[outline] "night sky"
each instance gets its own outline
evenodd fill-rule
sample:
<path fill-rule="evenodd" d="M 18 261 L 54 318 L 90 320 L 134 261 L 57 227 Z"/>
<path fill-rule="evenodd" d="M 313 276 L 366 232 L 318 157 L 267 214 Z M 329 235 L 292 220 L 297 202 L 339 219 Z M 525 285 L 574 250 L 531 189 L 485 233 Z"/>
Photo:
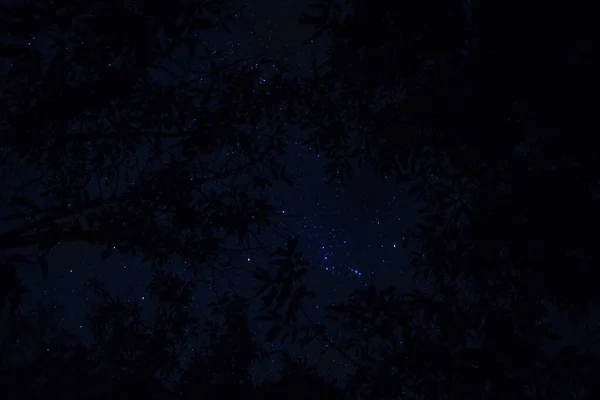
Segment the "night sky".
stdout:
<path fill-rule="evenodd" d="M 284 245 L 286 236 L 300 234 L 299 250 L 303 251 L 310 264 L 307 284 L 318 293 L 316 300 L 310 304 L 315 320 L 321 320 L 323 306 L 343 300 L 352 291 L 372 283 L 379 287 L 394 285 L 401 290 L 411 286 L 411 275 L 408 269 L 408 250 L 403 248 L 401 233 L 417 220 L 417 204 L 406 194 L 407 188 L 392 182 L 384 182 L 372 171 L 365 168 L 355 171 L 354 180 L 343 187 L 327 183 L 321 169 L 321 158 L 290 138 L 287 151 L 288 168 L 299 175 L 292 188 L 277 181 L 271 191 L 273 205 L 278 208 L 279 217 L 275 224 L 276 230 L 268 232 L 261 238 L 268 246 Z M 23 280 L 32 293 L 25 298 L 25 306 L 30 307 L 39 302 L 61 306 L 59 313 L 64 328 L 78 333 L 83 341 L 91 337 L 84 315 L 99 301 L 85 288 L 88 278 L 96 277 L 105 283 L 109 291 L 127 300 L 151 303 L 145 286 L 149 278 L 149 265 L 133 257 L 120 255 L 115 250 L 106 261 L 101 258 L 101 248 L 80 242 L 62 244 L 55 247 L 48 259 L 50 266 L 49 278 L 44 282 L 36 265 L 23 272 Z M 324 56 L 326 43 L 301 44 L 312 32 L 295 21 L 307 2 L 300 0 L 281 2 L 260 0 L 243 9 L 238 17 L 239 25 L 229 34 L 215 33 L 210 39 L 209 47 L 224 50 L 223 57 L 232 60 L 259 55 L 281 57 L 292 66 L 292 74 L 303 75 L 308 71 L 313 60 Z M 248 286 L 248 274 L 256 265 L 265 265 L 267 258 L 259 253 L 237 259 L 239 269 L 228 282 L 222 277 L 216 285 L 200 286 L 194 302 L 200 316 L 205 315 L 206 303 L 215 299 L 216 294 L 231 290 L 252 295 L 256 288 Z M 344 370 L 345 362 L 330 353 L 322 363 L 323 371 L 336 376 Z M 255 367 L 256 377 L 271 376 L 272 367 L 268 361 Z M 267 328 L 252 322 L 258 338 L 262 338 Z M 166 83 L 171 79 L 164 71 L 155 71 L 156 78 Z M 148 160 L 142 147 L 138 158 L 132 164 L 142 164 Z M 185 270 L 180 260 L 170 260 L 173 270 Z M 294 127 L 288 127 L 290 136 L 302 137 L 302 132 Z M 31 44 L 43 47 L 43 38 L 38 38 L 40 42 Z M 257 312 L 254 304 L 250 315 Z M 314 356 L 308 348 L 308 357 Z M 247 34 L 250 26 L 253 33 Z"/>

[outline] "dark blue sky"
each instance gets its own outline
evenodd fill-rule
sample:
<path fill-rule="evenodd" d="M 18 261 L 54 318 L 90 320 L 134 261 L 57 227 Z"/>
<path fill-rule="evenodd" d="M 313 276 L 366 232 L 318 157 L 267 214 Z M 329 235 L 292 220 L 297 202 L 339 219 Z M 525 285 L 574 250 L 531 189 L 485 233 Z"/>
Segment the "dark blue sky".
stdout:
<path fill-rule="evenodd" d="M 321 171 L 321 159 L 291 139 L 288 143 L 287 163 L 301 177 L 294 180 L 295 188 L 291 188 L 282 183 L 276 183 L 271 192 L 273 205 L 279 208 L 279 218 L 276 224 L 277 232 L 267 232 L 262 240 L 269 245 L 283 245 L 286 235 L 300 234 L 300 249 L 310 261 L 308 283 L 317 293 L 317 300 L 310 305 L 315 319 L 319 319 L 325 306 L 343 299 L 351 292 L 372 282 L 380 288 L 392 284 L 401 289 L 410 286 L 410 274 L 408 270 L 408 251 L 402 247 L 400 233 L 416 221 L 418 205 L 406 195 L 406 189 L 392 182 L 386 184 L 374 173 L 366 169 L 355 171 L 354 180 L 344 187 L 328 184 Z M 145 287 L 149 277 L 149 264 L 114 251 L 108 259 L 102 261 L 100 248 L 80 242 L 59 244 L 49 256 L 50 270 L 48 281 L 43 281 L 38 267 L 34 266 L 23 272 L 23 278 L 33 294 L 25 298 L 25 306 L 30 307 L 38 302 L 63 306 L 59 314 L 64 327 L 79 334 L 84 341 L 90 337 L 84 314 L 98 301 L 86 290 L 86 281 L 93 276 L 105 282 L 108 289 L 126 300 L 151 303 Z M 298 25 L 296 19 L 308 2 L 300 0 L 281 2 L 262 0 L 254 2 L 239 14 L 239 26 L 233 26 L 231 34 L 215 33 L 208 38 L 210 48 L 225 50 L 223 56 L 230 60 L 260 55 L 282 57 L 291 64 L 293 74 L 304 75 L 314 59 L 323 59 L 326 44 L 301 45 L 311 32 L 309 28 Z M 265 256 L 257 255 L 238 259 L 240 270 L 232 278 L 236 290 L 246 294 L 255 289 L 248 286 L 248 271 L 266 262 Z M 194 301 L 200 315 L 204 313 L 206 303 L 214 299 L 216 294 L 232 288 L 222 279 L 215 287 L 201 286 Z M 323 367 L 334 375 L 343 370 L 344 361 L 330 353 Z M 268 376 L 273 368 L 268 361 L 256 367 L 257 376 Z M 202 66 L 192 62 L 189 77 L 200 76 Z M 171 79 L 166 72 L 157 70 L 153 72 L 160 81 L 167 82 Z M 185 270 L 180 260 L 173 259 L 170 264 L 174 270 Z M 262 337 L 266 327 L 255 324 L 256 334 Z M 291 136 L 302 136 L 297 127 L 289 127 Z M 143 147 L 136 163 L 147 161 Z M 177 55 L 178 62 L 186 61 L 185 51 Z M 37 38 L 41 43 L 32 43 L 43 48 L 43 38 Z M 164 67 L 176 70 L 172 62 Z"/>

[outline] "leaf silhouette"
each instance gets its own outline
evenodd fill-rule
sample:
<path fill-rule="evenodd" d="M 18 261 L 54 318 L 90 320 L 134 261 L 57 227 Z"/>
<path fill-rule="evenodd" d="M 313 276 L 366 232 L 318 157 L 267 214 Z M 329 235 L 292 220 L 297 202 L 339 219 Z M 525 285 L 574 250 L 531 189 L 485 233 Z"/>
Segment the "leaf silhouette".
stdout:
<path fill-rule="evenodd" d="M 102 259 L 105 260 L 109 257 L 112 251 L 113 247 L 111 244 L 107 244 L 104 249 L 102 253 Z"/>
<path fill-rule="evenodd" d="M 42 275 L 44 279 L 47 279 L 48 275 L 49 266 L 48 263 L 45 258 L 40 254 L 38 254 L 37 258 L 39 263 Z"/>
<path fill-rule="evenodd" d="M 277 339 L 277 338 L 280 334 L 283 328 L 282 326 L 275 324 L 268 330 L 265 336 L 265 340 L 268 342 L 272 342 Z"/>

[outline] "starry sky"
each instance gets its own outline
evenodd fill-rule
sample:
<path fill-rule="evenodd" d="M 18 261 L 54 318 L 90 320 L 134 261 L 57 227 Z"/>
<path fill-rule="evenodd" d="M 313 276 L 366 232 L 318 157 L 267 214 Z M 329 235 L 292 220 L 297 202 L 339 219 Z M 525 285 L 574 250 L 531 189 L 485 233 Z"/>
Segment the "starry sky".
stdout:
<path fill-rule="evenodd" d="M 382 287 L 392 284 L 403 290 L 413 285 L 408 267 L 408 250 L 403 248 L 401 232 L 416 222 L 418 205 L 407 194 L 407 187 L 383 181 L 371 170 L 356 170 L 353 180 L 344 187 L 328 184 L 322 173 L 322 159 L 295 140 L 288 140 L 286 161 L 299 178 L 294 179 L 295 188 L 276 182 L 271 190 L 272 204 L 279 209 L 275 229 L 262 238 L 266 244 L 283 245 L 286 236 L 300 234 L 299 250 L 303 251 L 310 264 L 307 284 L 316 291 L 317 297 L 309 306 L 315 320 L 320 320 L 324 306 L 343 300 L 352 291 L 370 284 Z M 108 259 L 102 261 L 100 248 L 80 242 L 59 244 L 48 257 L 50 271 L 48 279 L 44 282 L 36 265 L 22 272 L 22 278 L 33 294 L 25 298 L 25 307 L 32 307 L 37 303 L 58 305 L 62 327 L 77 333 L 85 341 L 91 337 L 84 316 L 97 302 L 86 288 L 87 279 L 98 277 L 111 292 L 123 299 L 146 302 L 152 309 L 146 287 L 149 277 L 149 265 L 132 256 L 126 256 L 113 252 Z M 218 33 L 209 36 L 209 47 L 223 50 L 222 57 L 227 60 L 236 60 L 257 55 L 280 57 L 290 64 L 292 75 L 302 75 L 307 73 L 313 60 L 324 58 L 326 42 L 302 44 L 312 33 L 310 29 L 297 23 L 297 17 L 309 2 L 301 0 L 281 2 L 258 0 L 249 5 L 243 4 L 230 34 Z M 235 290 L 251 294 L 246 273 L 266 262 L 265 255 L 258 254 L 236 259 L 241 270 L 228 282 L 209 287 L 201 287 L 194 299 L 199 315 L 205 313 L 207 303 L 233 283 Z M 344 370 L 344 361 L 333 354 L 328 354 L 323 368 L 333 375 Z M 277 362 L 268 360 L 255 367 L 256 377 L 270 376 Z M 171 79 L 164 71 L 155 71 L 156 80 L 167 82 Z M 300 128 L 289 126 L 290 136 L 301 137 Z M 170 260 L 171 268 L 184 270 L 180 260 Z M 259 338 L 268 327 L 253 323 Z M 131 162 L 141 163 L 149 156 L 140 148 L 139 158 Z M 195 65 L 192 71 L 198 71 L 203 66 Z M 177 65 L 165 65 L 175 71 Z M 254 306 L 250 314 L 258 312 Z"/>

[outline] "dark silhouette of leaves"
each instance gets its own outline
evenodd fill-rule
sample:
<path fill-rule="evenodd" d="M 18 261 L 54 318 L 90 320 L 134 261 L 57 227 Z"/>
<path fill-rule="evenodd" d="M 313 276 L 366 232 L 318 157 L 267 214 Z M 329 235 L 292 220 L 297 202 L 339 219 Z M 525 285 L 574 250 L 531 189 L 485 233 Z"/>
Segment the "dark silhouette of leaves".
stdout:
<path fill-rule="evenodd" d="M 102 253 L 102 259 L 105 260 L 109 257 L 112 251 L 113 247 L 110 243 L 106 245 Z"/>
<path fill-rule="evenodd" d="M 44 257 L 40 254 L 38 254 L 38 262 L 40 266 L 42 275 L 44 279 L 47 279 L 49 267 L 48 263 Z"/>
<path fill-rule="evenodd" d="M 277 339 L 283 328 L 281 325 L 276 324 L 271 327 L 268 331 L 265 337 L 265 339 L 269 342 L 271 342 Z"/>
<path fill-rule="evenodd" d="M 299 235 L 288 237 L 285 248 L 280 246 L 271 254 L 274 258 L 271 263 L 274 268 L 274 275 L 268 270 L 258 266 L 252 275 L 261 285 L 256 295 L 267 293 L 262 296 L 263 304 L 262 311 L 267 311 L 268 315 L 259 316 L 259 320 L 273 320 L 274 324 L 267 334 L 268 341 L 275 340 L 282 331 L 284 327 L 289 326 L 293 329 L 298 329 L 292 326 L 297 320 L 297 314 L 300 310 L 303 299 L 314 296 L 314 292 L 303 282 L 303 277 L 307 272 L 308 263 L 303 257 L 303 252 L 296 252 L 299 242 Z M 296 332 L 290 338 L 295 342 Z M 280 310 L 286 310 L 282 315 Z M 286 339 L 290 333 L 286 332 Z"/>
<path fill-rule="evenodd" d="M 554 394 L 545 381 L 553 367 L 556 355 L 543 350 L 558 338 L 546 324 L 557 308 L 568 313 L 573 322 L 584 321 L 600 300 L 592 266 L 597 264 L 597 254 L 588 234 L 598 222 L 598 158 L 588 151 L 590 126 L 587 105 L 567 103 L 574 90 L 582 90 L 590 76 L 590 52 L 572 64 L 565 55 L 580 47 L 593 25 L 589 19 L 576 17 L 577 13 L 531 2 L 505 4 L 501 10 L 487 2 L 460 3 L 403 2 L 382 16 L 383 3 L 354 1 L 342 13 L 331 13 L 331 2 L 323 2 L 301 21 L 314 27 L 316 34 L 326 33 L 331 42 L 328 58 L 313 68 L 314 75 L 305 82 L 307 146 L 325 157 L 325 174 L 335 183 L 342 164 L 374 167 L 384 181 L 409 182 L 412 194 L 425 204 L 420 224 L 402 235 L 411 241 L 414 276 L 430 281 L 435 293 L 410 296 L 394 307 L 394 311 L 405 310 L 404 322 L 390 324 L 399 330 L 404 349 L 378 363 L 364 363 L 354 376 L 355 389 L 365 398 L 423 397 L 432 398 L 456 398 L 477 396 L 528 398 L 565 396 L 570 389 L 583 398 L 589 394 L 571 380 L 557 379 Z M 377 347 L 369 342 L 374 337 L 391 338 L 370 312 L 377 309 L 369 291 L 334 309 L 360 338 L 349 339 L 344 345 L 360 361 Z M 551 90 L 550 77 L 566 73 L 580 78 Z M 389 367 L 403 384 L 390 385 Z M 419 355 L 410 362 L 410 349 L 419 348 Z M 538 378 L 533 378 L 524 370 L 539 371 Z M 380 373 L 377 365 L 387 365 Z M 381 314 L 395 315 L 390 309 Z M 536 74 L 542 68 L 549 74 Z"/>
<path fill-rule="evenodd" d="M 0 46 L 8 66 L 1 95 L 0 172 L 32 170 L 24 180 L 2 179 L 3 196 L 0 273 L 0 385 L 4 398 L 190 398 L 531 399 L 598 398 L 598 328 L 589 316 L 600 300 L 595 268 L 600 263 L 594 233 L 599 221 L 598 160 L 593 141 L 592 74 L 592 12 L 582 16 L 579 9 L 534 2 L 461 2 L 403 1 L 391 7 L 382 1 L 349 1 L 344 7 L 332 0 L 318 0 L 299 20 L 316 28 L 308 43 L 326 34 L 330 43 L 327 58 L 314 63 L 311 78 L 287 79 L 283 65 L 267 85 L 256 85 L 263 66 L 279 62 L 257 56 L 252 68 L 221 62 L 219 50 L 205 48 L 202 32 L 228 28 L 236 13 L 222 1 L 140 2 L 29 2 L 20 7 L 1 6 L 0 31 L 12 40 Z M 315 362 L 256 340 L 248 322 L 249 299 L 230 291 L 217 297 L 204 321 L 192 313 L 192 295 L 207 273 L 234 267 L 231 255 L 248 251 L 259 234 L 271 226 L 275 213 L 266 190 L 280 180 L 294 186 L 282 157 L 286 154 L 284 122 L 298 124 L 306 135 L 304 146 L 325 157 L 324 173 L 331 183 L 349 185 L 356 168 L 374 168 L 383 181 L 409 184 L 411 194 L 423 203 L 421 222 L 400 236 L 411 245 L 413 277 L 429 281 L 429 290 L 402 292 L 368 286 L 329 308 L 328 325 L 314 321 L 305 304 L 314 294 L 304 281 L 307 269 L 298 236 L 289 237 L 253 275 L 263 305 L 257 320 L 267 322 L 266 341 L 294 345 L 322 356 Z M 93 342 L 84 345 L 62 331 L 53 307 L 39 307 L 30 316 L 20 307 L 27 290 L 18 278 L 18 269 L 34 263 L 18 251 L 34 248 L 44 278 L 50 269 L 45 258 L 56 244 L 80 241 L 98 245 L 104 260 L 114 251 L 136 254 L 153 265 L 149 289 L 157 304 L 151 320 L 143 319 L 141 305 L 116 298 L 95 278 L 89 285 L 97 301 L 87 314 Z M 166 61 L 180 45 L 210 66 L 209 71 L 190 71 L 191 80 Z M 333 354 L 353 367 L 345 382 L 327 383 L 316 371 L 330 367 L 324 360 Z M 256 381 L 251 374 L 252 363 L 277 357 L 282 365 L 278 380 Z M 193 274 L 190 280 L 168 268 L 169 259 L 181 258 Z M 148 71 L 155 69 L 174 76 L 172 85 L 156 81 Z M 572 319 L 566 337 L 558 334 L 560 312 Z M 274 128 L 270 134 L 257 131 L 265 121 Z M 231 237 L 241 243 L 237 249 L 225 245 Z M 38 38 L 50 41 L 43 52 Z"/>

